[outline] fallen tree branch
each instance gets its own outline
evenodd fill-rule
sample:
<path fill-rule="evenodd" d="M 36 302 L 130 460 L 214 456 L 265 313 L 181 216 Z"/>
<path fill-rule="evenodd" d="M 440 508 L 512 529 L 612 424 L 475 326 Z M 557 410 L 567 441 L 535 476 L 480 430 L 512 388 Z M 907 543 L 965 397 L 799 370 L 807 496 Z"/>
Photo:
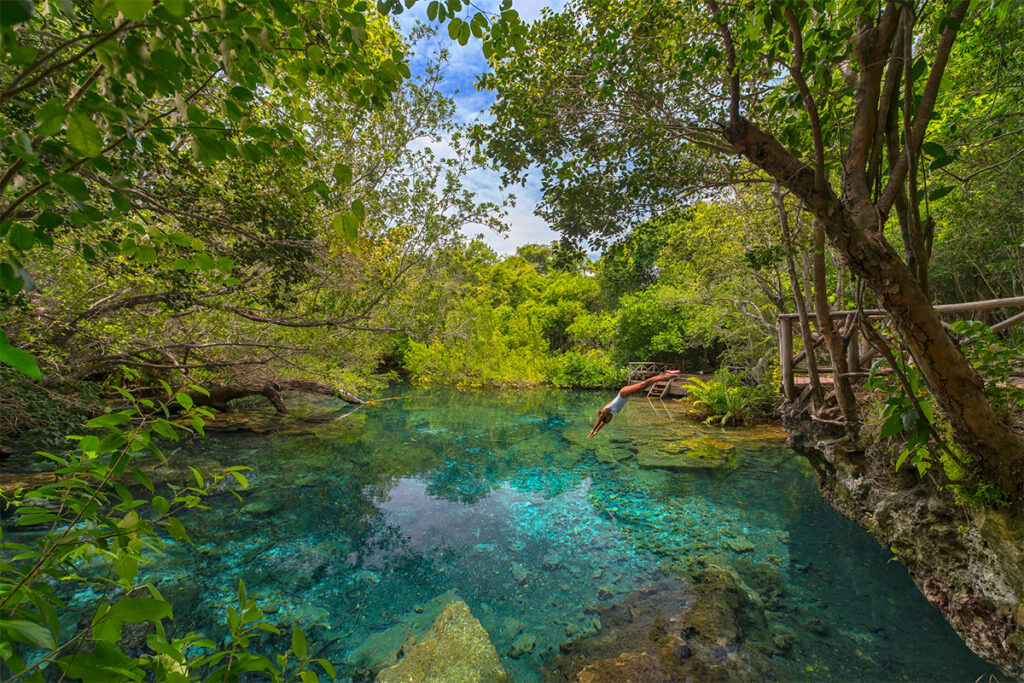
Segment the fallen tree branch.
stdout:
<path fill-rule="evenodd" d="M 354 405 L 363 405 L 364 401 L 347 391 L 326 383 L 313 380 L 295 379 L 277 379 L 261 383 L 257 382 L 222 385 L 211 385 L 206 388 L 209 395 L 193 390 L 188 394 L 196 405 L 206 406 L 227 412 L 231 401 L 250 396 L 261 395 L 267 398 L 278 413 L 285 414 L 289 411 L 280 393 L 288 391 L 322 395 L 333 397 Z"/>

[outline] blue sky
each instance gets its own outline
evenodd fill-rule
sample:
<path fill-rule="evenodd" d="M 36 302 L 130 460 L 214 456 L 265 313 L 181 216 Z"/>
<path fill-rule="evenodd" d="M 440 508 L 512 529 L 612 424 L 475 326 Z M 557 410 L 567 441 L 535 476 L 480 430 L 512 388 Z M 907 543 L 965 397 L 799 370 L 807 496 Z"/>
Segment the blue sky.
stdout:
<path fill-rule="evenodd" d="M 450 54 L 441 89 L 456 102 L 456 121 L 466 124 L 490 121 L 487 109 L 494 99 L 490 92 L 479 92 L 473 87 L 477 76 L 489 69 L 481 51 L 480 41 L 472 38 L 465 47 L 449 38 L 446 28 L 426 18 L 427 0 L 421 0 L 398 17 L 398 23 L 405 32 L 415 25 L 417 20 L 440 29 L 434 37 L 417 45 L 409 64 L 414 77 L 421 75 L 431 55 L 446 47 Z M 529 178 L 525 187 L 517 186 L 508 190 L 517 196 L 516 206 L 509 207 L 506 221 L 510 230 L 504 235 L 499 235 L 482 226 L 471 226 L 465 231 L 471 235 L 482 233 L 487 244 L 501 254 L 514 253 L 519 245 L 535 243 L 546 243 L 558 238 L 543 219 L 533 214 L 540 197 L 539 179 L 535 174 Z M 464 178 L 465 185 L 483 201 L 501 202 L 500 177 L 495 172 L 477 171 Z M 563 0 L 514 0 L 513 8 L 517 10 L 523 20 L 528 22 L 537 18 L 542 7 L 561 8 Z M 501 0 L 486 0 L 474 3 L 472 11 L 496 11 Z"/>

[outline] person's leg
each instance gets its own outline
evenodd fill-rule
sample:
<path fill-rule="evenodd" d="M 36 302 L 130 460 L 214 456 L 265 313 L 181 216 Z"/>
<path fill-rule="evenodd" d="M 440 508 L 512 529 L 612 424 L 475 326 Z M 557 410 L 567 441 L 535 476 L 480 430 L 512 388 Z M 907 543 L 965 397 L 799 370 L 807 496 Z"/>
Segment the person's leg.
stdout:
<path fill-rule="evenodd" d="M 622 387 L 618 393 L 624 398 L 628 398 L 644 391 L 653 383 L 646 379 L 645 381 L 638 383 Z"/>
<path fill-rule="evenodd" d="M 677 377 L 681 373 L 677 370 L 658 375 L 647 379 L 642 382 L 622 387 L 618 394 L 624 398 L 628 398 L 641 392 L 647 389 L 656 382 Z"/>

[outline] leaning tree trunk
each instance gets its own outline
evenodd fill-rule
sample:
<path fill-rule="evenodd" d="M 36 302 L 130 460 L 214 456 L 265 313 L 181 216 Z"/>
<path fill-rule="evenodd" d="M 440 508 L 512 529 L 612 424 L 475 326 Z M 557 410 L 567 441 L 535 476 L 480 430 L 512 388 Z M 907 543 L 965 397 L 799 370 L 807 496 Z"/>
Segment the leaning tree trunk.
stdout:
<path fill-rule="evenodd" d="M 868 198 L 845 193 L 841 201 L 829 187 L 816 182 L 815 171 L 785 150 L 775 139 L 741 116 L 734 115 L 730 124 L 723 129 L 724 136 L 738 152 L 796 194 L 822 224 L 831 243 L 842 254 L 852 273 L 862 279 L 888 313 L 915 358 L 932 393 L 951 425 L 954 437 L 976 460 L 985 476 L 999 483 L 1013 499 L 1020 500 L 1024 491 L 1024 441 L 996 416 L 986 397 L 982 380 L 945 329 L 916 277 L 880 233 L 877 212 Z"/>

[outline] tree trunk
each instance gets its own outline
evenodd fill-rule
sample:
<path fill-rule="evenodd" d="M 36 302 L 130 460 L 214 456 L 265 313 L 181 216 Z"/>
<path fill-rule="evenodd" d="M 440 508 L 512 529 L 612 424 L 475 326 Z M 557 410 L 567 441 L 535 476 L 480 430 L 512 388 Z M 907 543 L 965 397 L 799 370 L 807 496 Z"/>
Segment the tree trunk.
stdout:
<path fill-rule="evenodd" d="M 983 382 L 946 331 L 915 276 L 878 232 L 878 214 L 869 198 L 847 188 L 841 201 L 830 188 L 816 188 L 814 170 L 787 152 L 775 139 L 741 116 L 722 129 L 724 136 L 738 152 L 796 194 L 820 221 L 831 243 L 844 257 L 852 273 L 861 277 L 888 313 L 916 359 L 932 393 L 951 425 L 955 440 L 975 457 L 986 477 L 999 483 L 1013 499 L 1020 500 L 1024 491 L 1024 441 L 996 417 L 983 391 Z"/>
<path fill-rule="evenodd" d="M 815 228 L 814 254 L 815 306 L 819 327 L 825 338 L 832 364 L 836 399 L 849 431 L 856 433 L 859 427 L 859 409 L 847 374 L 846 352 L 841 335 L 837 333 L 827 299 L 825 276 L 824 242 L 825 232 L 820 220 L 815 219 Z"/>
<path fill-rule="evenodd" d="M 788 216 L 781 191 L 776 183 L 773 193 L 780 222 L 781 231 L 786 249 L 785 254 L 788 275 L 790 280 L 795 306 L 799 317 L 802 339 L 806 353 L 807 364 L 815 399 L 820 409 L 822 402 L 822 394 L 816 358 L 814 351 L 814 340 L 811 331 L 805 302 L 793 258 L 794 245 L 789 231 Z"/>

